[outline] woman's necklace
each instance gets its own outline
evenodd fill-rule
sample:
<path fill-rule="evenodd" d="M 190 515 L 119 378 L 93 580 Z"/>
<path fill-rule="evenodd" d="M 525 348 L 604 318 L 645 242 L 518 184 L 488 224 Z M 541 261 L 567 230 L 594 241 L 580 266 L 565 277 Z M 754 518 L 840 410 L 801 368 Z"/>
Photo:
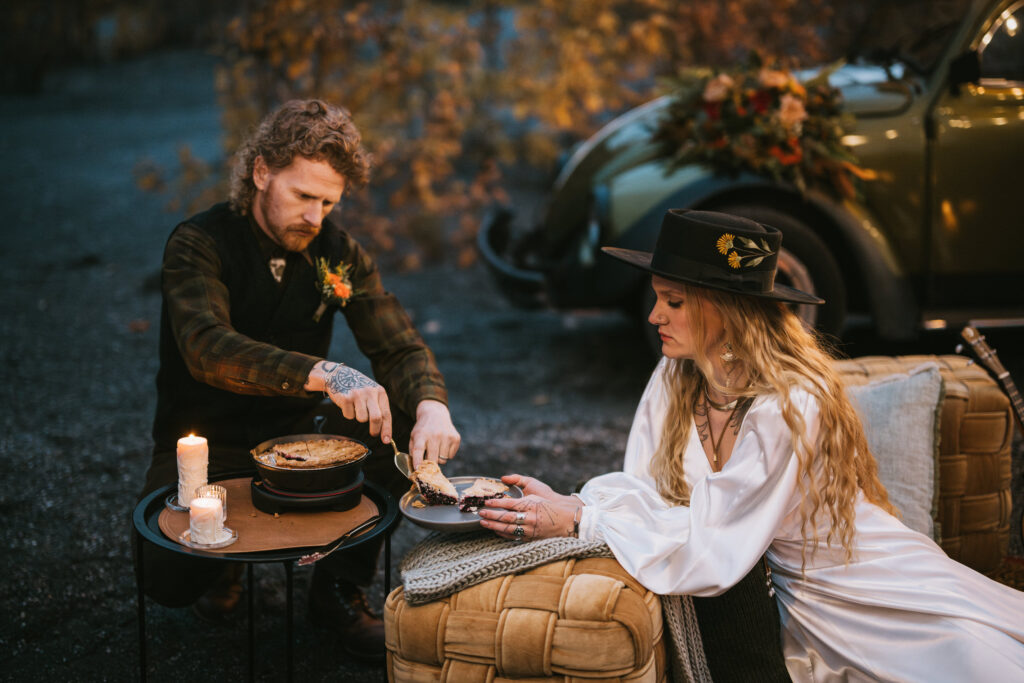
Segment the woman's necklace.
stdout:
<path fill-rule="evenodd" d="M 708 434 L 711 445 L 713 459 L 712 468 L 715 472 L 719 471 L 720 449 L 725 432 L 734 419 L 740 405 L 739 398 L 730 403 L 731 409 L 728 416 L 722 426 L 716 439 L 711 423 L 710 411 L 707 416 Z M 707 404 L 711 407 L 717 408 L 707 396 L 705 391 L 705 397 Z M 718 408 L 723 411 L 727 408 Z"/>
<path fill-rule="evenodd" d="M 704 385 L 704 396 L 707 403 L 711 408 L 722 412 L 735 410 L 740 400 L 740 397 L 726 403 L 717 403 L 711 398 L 708 392 L 707 385 Z"/>

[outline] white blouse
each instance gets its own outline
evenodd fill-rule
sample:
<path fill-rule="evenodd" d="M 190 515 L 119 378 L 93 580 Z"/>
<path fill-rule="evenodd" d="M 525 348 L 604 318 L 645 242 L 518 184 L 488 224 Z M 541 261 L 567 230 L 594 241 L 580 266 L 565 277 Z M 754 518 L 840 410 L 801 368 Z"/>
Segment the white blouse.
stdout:
<path fill-rule="evenodd" d="M 623 568 L 649 589 L 660 594 L 718 595 L 741 580 L 767 550 L 780 608 L 787 668 L 794 681 L 1024 681 L 1024 594 L 992 580 L 948 558 L 930 538 L 911 530 L 859 494 L 855 509 L 854 558 L 847 564 L 843 548 L 826 546 L 827 519 L 818 524 L 819 546 L 813 557 L 808 549 L 803 573 L 798 462 L 777 399 L 759 396 L 746 413 L 730 458 L 719 472 L 713 472 L 693 426 L 683 459 L 691 497 L 689 507 L 670 505 L 661 498 L 648 468 L 661 434 L 668 404 L 664 359 L 655 370 L 639 404 L 627 444 L 623 471 L 603 475 L 589 481 L 579 494 L 585 503 L 579 532 L 582 539 L 606 541 Z M 805 420 L 810 444 L 816 442 L 818 426 L 818 402 L 804 390 L 794 389 L 790 398 Z"/>

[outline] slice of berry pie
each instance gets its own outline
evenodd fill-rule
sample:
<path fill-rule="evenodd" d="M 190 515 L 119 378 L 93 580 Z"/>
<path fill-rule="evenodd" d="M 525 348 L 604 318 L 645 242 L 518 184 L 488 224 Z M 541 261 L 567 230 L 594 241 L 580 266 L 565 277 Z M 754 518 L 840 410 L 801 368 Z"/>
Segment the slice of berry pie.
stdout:
<path fill-rule="evenodd" d="M 444 476 L 436 462 L 431 460 L 423 460 L 413 473 L 413 478 L 416 483 L 420 493 L 426 502 L 431 505 L 455 505 L 458 501 L 458 494 L 454 485 Z"/>
<path fill-rule="evenodd" d="M 501 482 L 493 479 L 485 478 L 477 478 L 471 487 L 463 492 L 459 502 L 460 511 L 467 512 L 474 512 L 488 499 L 506 497 L 509 487 Z"/>

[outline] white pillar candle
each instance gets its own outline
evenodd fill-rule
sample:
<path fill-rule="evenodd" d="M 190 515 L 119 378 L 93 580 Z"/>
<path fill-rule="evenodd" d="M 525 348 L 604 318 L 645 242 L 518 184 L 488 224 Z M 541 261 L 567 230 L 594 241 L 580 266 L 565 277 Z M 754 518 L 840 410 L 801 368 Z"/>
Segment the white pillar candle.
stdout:
<path fill-rule="evenodd" d="M 222 503 L 219 498 L 211 498 L 201 497 L 192 499 L 190 506 L 190 533 L 192 541 L 196 543 L 211 544 L 219 540 L 222 527 L 223 511 Z"/>
<path fill-rule="evenodd" d="M 177 443 L 178 491 L 178 504 L 183 507 L 188 507 L 193 497 L 196 488 L 207 483 L 208 451 L 207 440 L 203 437 L 190 434 L 186 437 L 180 438 Z"/>

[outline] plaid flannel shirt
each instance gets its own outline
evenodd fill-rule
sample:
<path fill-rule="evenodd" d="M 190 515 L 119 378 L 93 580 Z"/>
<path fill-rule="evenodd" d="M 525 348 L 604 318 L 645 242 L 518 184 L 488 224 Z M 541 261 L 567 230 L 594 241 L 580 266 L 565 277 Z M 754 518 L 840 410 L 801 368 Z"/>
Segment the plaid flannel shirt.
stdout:
<path fill-rule="evenodd" d="M 165 249 L 162 273 L 163 290 L 174 335 L 183 358 L 193 377 L 214 387 L 242 394 L 310 397 L 303 387 L 312 368 L 321 358 L 287 350 L 248 337 L 232 329 L 228 288 L 220 279 L 220 260 L 214 240 L 194 226 L 184 223 L 173 233 Z M 384 290 L 376 267 L 369 255 L 350 237 L 345 235 L 354 266 L 350 274 L 356 293 L 342 311 L 358 345 L 371 362 L 375 379 L 385 387 L 391 400 L 412 416 L 419 401 L 431 399 L 447 403 L 447 391 L 433 355 L 413 326 L 410 318 L 394 295 Z M 303 254 L 287 253 L 268 238 L 253 221 L 249 221 L 268 264 L 271 257 L 304 258 Z"/>

